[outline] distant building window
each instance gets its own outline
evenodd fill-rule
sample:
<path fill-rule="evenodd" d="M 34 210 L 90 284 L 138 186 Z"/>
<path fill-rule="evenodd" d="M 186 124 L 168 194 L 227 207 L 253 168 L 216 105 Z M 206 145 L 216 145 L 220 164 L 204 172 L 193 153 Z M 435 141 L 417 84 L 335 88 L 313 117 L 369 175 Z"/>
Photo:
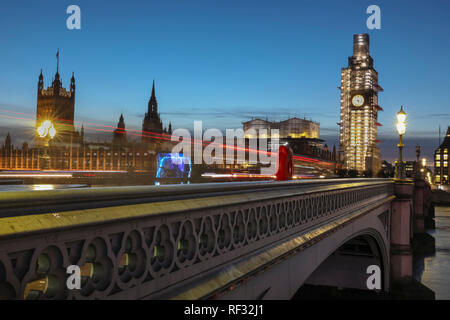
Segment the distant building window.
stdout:
<path fill-rule="evenodd" d="M 442 166 L 447 167 L 448 167 L 448 162 L 446 161 L 444 161 L 444 165 Z"/>
<path fill-rule="evenodd" d="M 436 154 L 436 160 L 440 160 L 440 154 Z"/>
<path fill-rule="evenodd" d="M 448 160 L 448 154 L 444 154 L 443 157 L 444 160 Z"/>
<path fill-rule="evenodd" d="M 436 167 L 440 167 L 440 162 L 436 162 Z"/>

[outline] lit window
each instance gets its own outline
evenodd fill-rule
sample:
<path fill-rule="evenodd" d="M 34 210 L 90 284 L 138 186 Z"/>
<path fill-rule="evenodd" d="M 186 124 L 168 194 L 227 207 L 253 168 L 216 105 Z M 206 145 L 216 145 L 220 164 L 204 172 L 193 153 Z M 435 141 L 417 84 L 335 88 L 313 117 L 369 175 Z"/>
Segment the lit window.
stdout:
<path fill-rule="evenodd" d="M 442 166 L 447 167 L 448 167 L 448 162 L 446 161 L 444 161 L 444 165 Z"/>
<path fill-rule="evenodd" d="M 436 160 L 440 160 L 440 154 L 436 154 Z"/>
<path fill-rule="evenodd" d="M 448 160 L 448 154 L 444 154 L 443 157 L 444 160 Z"/>

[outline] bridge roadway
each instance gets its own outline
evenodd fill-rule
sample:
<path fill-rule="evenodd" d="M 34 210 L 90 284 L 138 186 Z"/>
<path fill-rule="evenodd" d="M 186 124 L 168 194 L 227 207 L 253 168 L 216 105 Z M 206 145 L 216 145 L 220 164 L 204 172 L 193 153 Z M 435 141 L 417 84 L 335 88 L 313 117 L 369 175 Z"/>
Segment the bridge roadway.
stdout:
<path fill-rule="evenodd" d="M 275 182 L 215 183 L 207 184 L 96 188 L 64 190 L 9 192 L 0 193 L 0 298 L 14 299 L 289 299 L 305 283 L 366 289 L 367 266 L 375 264 L 380 267 L 382 275 L 382 290 L 389 291 L 391 272 L 402 273 L 391 266 L 391 225 L 396 219 L 392 218 L 395 182 L 387 179 L 334 179 Z M 68 290 L 66 267 L 77 264 L 81 270 L 81 289 Z"/>

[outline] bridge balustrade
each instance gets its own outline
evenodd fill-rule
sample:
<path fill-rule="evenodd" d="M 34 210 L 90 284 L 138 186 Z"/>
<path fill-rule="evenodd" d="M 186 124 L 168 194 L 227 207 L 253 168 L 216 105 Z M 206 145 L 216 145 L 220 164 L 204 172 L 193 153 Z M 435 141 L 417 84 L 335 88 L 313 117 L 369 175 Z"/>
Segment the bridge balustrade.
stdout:
<path fill-rule="evenodd" d="M 112 205 L 96 204 L 93 200 L 97 191 L 109 195 L 116 200 L 121 188 L 104 188 L 94 189 L 88 198 L 86 190 L 74 192 L 68 199 L 75 203 L 88 203 L 87 208 L 69 211 L 53 192 L 44 193 L 49 197 L 40 201 L 50 207 L 53 200 L 56 209 L 36 210 L 37 214 L 28 206 L 24 215 L 17 215 L 0 218 L 0 298 L 13 299 L 114 299 L 171 298 L 192 287 L 193 283 L 200 281 L 234 263 L 257 252 L 262 252 L 274 244 L 299 234 L 311 227 L 329 221 L 380 199 L 384 199 L 393 195 L 393 184 L 391 180 L 377 179 L 363 179 L 309 184 L 298 182 L 247 185 L 239 193 L 232 187 L 226 192 L 214 185 L 203 187 L 202 192 L 196 185 L 175 187 L 165 193 L 156 187 L 147 187 L 152 196 L 142 195 L 131 201 L 119 200 Z M 69 274 L 65 271 L 70 264 L 80 266 L 81 288 L 69 290 L 66 284 Z M 207 295 L 199 293 L 198 298 L 210 298 L 222 291 L 232 289 L 231 283 L 205 282 Z M 8 204 L 0 203 L 0 214 L 20 210 L 20 195 Z M 233 275 L 237 279 L 257 273 L 266 266 L 256 264 L 248 273 Z M 130 189 L 122 188 L 130 194 Z"/>

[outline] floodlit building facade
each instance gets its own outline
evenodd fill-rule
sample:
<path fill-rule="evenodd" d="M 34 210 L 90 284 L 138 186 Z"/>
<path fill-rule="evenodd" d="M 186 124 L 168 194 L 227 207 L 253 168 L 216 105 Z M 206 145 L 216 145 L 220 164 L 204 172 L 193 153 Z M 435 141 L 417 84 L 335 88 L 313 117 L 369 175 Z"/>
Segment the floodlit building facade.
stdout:
<path fill-rule="evenodd" d="M 261 119 L 254 119 L 243 123 L 243 129 L 246 134 L 246 138 L 265 138 L 270 136 L 272 130 L 278 130 L 279 134 L 278 138 L 296 138 L 319 139 L 320 131 L 320 124 L 316 122 L 309 120 L 297 118 L 292 118 L 278 122 L 273 122 Z M 251 130 L 254 130 L 252 135 Z"/>
<path fill-rule="evenodd" d="M 440 145 L 435 151 L 434 156 L 434 170 L 435 184 L 440 185 L 449 185 L 449 160 L 450 138 L 450 127 L 449 125 L 444 141 Z"/>
<path fill-rule="evenodd" d="M 378 104 L 378 92 L 384 91 L 378 84 L 378 73 L 373 67 L 373 60 L 370 55 L 369 46 L 369 34 L 356 34 L 353 38 L 353 56 L 348 58 L 348 68 L 342 68 L 341 74 L 340 99 L 340 135 L 340 159 L 344 168 L 348 170 L 356 170 L 361 174 L 366 171 L 371 171 L 374 176 L 380 171 L 381 167 L 380 153 L 377 143 L 377 128 L 382 125 L 378 123 L 378 111 L 383 110 Z"/>

